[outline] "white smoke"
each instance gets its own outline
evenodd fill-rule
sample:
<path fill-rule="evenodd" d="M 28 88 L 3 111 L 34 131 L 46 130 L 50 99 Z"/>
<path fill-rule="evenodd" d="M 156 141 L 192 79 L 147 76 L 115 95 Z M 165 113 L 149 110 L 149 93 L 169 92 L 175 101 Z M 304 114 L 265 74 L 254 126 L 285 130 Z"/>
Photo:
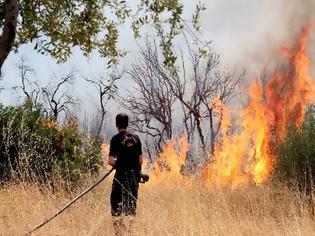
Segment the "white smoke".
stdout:
<path fill-rule="evenodd" d="M 223 63 L 230 65 L 247 68 L 251 71 L 258 71 L 267 65 L 273 64 L 279 60 L 279 47 L 284 44 L 290 46 L 298 37 L 302 27 L 314 21 L 314 26 L 311 33 L 310 48 L 309 52 L 312 62 L 315 68 L 315 0 L 265 0 L 261 1 L 245 0 L 211 0 L 206 3 L 207 9 L 202 19 L 203 30 L 206 34 L 206 38 L 213 41 L 215 46 L 221 53 Z"/>

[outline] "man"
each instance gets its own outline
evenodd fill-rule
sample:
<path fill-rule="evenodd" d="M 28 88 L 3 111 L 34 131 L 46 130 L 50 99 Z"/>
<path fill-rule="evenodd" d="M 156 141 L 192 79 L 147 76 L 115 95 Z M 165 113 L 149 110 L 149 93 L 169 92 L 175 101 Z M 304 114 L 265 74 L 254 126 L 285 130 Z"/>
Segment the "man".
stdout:
<path fill-rule="evenodd" d="M 136 208 L 138 193 L 142 162 L 143 162 L 142 155 L 142 149 L 139 137 L 127 131 L 128 123 L 128 117 L 125 113 L 121 113 L 116 116 L 116 125 L 118 132 L 111 140 L 108 160 L 108 164 L 116 169 L 112 186 L 111 198 L 111 212 L 113 217 L 118 217 L 122 215 L 136 215 Z M 117 218 L 114 222 L 115 231 L 121 226 L 122 222 Z"/>

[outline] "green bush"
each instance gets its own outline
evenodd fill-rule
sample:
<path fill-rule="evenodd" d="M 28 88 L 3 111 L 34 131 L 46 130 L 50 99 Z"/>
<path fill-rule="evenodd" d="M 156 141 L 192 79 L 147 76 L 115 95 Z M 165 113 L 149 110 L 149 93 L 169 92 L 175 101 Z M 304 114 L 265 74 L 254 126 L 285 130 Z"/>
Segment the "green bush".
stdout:
<path fill-rule="evenodd" d="M 46 119 L 41 106 L 34 107 L 31 101 L 26 101 L 23 105 L 14 107 L 0 105 L 0 181 L 3 182 L 19 180 L 37 181 L 41 183 L 50 183 L 57 178 L 74 182 L 79 180 L 86 174 L 93 174 L 99 172 L 101 165 L 101 140 L 97 137 L 90 137 L 83 133 L 78 131 L 77 122 L 74 118 L 66 120 L 64 125 L 57 124 L 54 120 Z"/>
<path fill-rule="evenodd" d="M 278 147 L 277 155 L 278 157 L 278 163 L 276 171 L 276 175 L 284 181 L 290 184 L 297 183 L 301 190 L 305 191 L 309 191 L 313 186 L 315 174 L 315 111 L 314 106 L 310 106 L 305 116 L 304 122 L 300 128 L 291 127 L 288 131 L 287 135 L 284 141 Z"/>

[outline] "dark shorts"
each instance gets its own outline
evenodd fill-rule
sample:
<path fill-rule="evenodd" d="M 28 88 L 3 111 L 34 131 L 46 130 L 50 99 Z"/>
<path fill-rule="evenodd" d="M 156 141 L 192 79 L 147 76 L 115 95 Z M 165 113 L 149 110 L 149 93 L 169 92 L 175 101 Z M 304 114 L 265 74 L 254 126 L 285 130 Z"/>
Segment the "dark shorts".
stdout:
<path fill-rule="evenodd" d="M 129 215 L 136 215 L 136 210 L 138 193 L 139 183 L 139 178 L 136 173 L 132 171 L 127 171 L 129 172 L 116 173 L 113 182 L 112 187 L 111 198 L 110 196 L 111 202 L 111 210 L 112 216 Z"/>

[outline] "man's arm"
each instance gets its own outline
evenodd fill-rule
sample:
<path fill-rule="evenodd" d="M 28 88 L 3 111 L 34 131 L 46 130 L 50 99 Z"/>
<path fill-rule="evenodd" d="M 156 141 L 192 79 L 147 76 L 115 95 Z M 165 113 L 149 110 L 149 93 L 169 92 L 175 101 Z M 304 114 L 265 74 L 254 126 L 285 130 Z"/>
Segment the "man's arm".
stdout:
<path fill-rule="evenodd" d="M 139 159 L 140 171 L 142 168 L 143 160 L 143 156 L 141 155 L 139 155 Z"/>
<path fill-rule="evenodd" d="M 113 167 L 115 167 L 115 163 L 116 161 L 114 156 L 108 156 L 108 164 Z"/>
<path fill-rule="evenodd" d="M 142 145 L 140 140 L 138 136 L 137 135 L 138 143 L 138 148 L 139 160 L 140 172 L 142 169 L 143 160 L 142 149 Z"/>
<path fill-rule="evenodd" d="M 115 166 L 117 158 L 118 150 L 117 143 L 117 139 L 115 139 L 115 135 L 111 140 L 110 145 L 108 157 L 108 164 L 113 167 L 115 168 Z"/>

